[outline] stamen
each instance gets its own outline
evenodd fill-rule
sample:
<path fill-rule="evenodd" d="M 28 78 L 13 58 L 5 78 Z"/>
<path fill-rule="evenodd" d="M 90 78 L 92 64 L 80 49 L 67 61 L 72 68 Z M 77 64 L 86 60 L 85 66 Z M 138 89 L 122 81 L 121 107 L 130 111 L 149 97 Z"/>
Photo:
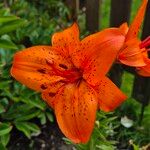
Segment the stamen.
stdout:
<path fill-rule="evenodd" d="M 48 65 L 52 68 L 56 75 L 61 75 L 62 73 L 63 72 L 56 68 L 56 67 L 53 61 L 48 59 L 45 59 L 47 65 Z"/>
<path fill-rule="evenodd" d="M 68 79 L 69 82 L 73 82 L 80 78 L 81 76 L 81 74 L 78 69 L 77 71 L 76 68 L 73 68 L 69 70 L 66 70 L 69 68 L 67 66 L 63 64 L 59 64 L 59 66 L 65 69 L 64 71 L 60 70 L 59 71 L 59 67 L 58 69 L 57 67 L 54 63 L 54 62 L 48 59 L 45 59 L 47 65 L 49 65 L 53 70 L 53 71 L 55 74 L 56 75 L 64 77 L 67 79 Z"/>
<path fill-rule="evenodd" d="M 140 49 L 145 48 L 149 46 L 150 46 L 150 36 L 147 37 L 147 38 L 140 43 Z"/>

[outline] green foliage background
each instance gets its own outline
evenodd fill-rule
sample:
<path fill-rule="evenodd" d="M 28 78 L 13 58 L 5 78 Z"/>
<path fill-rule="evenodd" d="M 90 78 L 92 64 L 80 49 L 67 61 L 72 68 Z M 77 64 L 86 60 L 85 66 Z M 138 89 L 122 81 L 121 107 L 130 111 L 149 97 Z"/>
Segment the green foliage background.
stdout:
<path fill-rule="evenodd" d="M 32 139 L 33 136 L 38 136 L 41 132 L 40 126 L 45 125 L 49 120 L 52 124 L 54 121 L 53 111 L 42 101 L 39 94 L 28 89 L 13 79 L 10 75 L 10 69 L 14 53 L 26 47 L 29 47 L 33 45 L 40 45 L 45 44 L 50 45 L 51 38 L 52 34 L 62 29 L 70 24 L 70 11 L 69 9 L 62 0 L 48 0 L 42 1 L 34 0 L 36 1 L 24 0 L 9 0 L 6 5 L 3 1 L 0 4 L 0 149 L 6 149 L 11 137 L 12 132 L 16 129 L 23 133 L 27 138 Z M 77 149 L 90 150 L 100 149 L 101 150 L 113 150 L 120 144 L 125 143 L 125 147 L 131 147 L 128 143 L 131 138 L 136 145 L 136 147 L 150 143 L 150 132 L 149 128 L 150 124 L 149 118 L 150 114 L 149 106 L 146 108 L 143 121 L 141 126 L 138 125 L 138 120 L 139 118 L 141 105 L 133 99 L 131 98 L 131 93 L 134 76 L 128 73 L 125 73 L 123 79 L 123 84 L 122 89 L 130 98 L 118 109 L 113 113 L 109 113 L 97 112 L 97 119 L 94 131 L 90 141 L 85 145 L 74 145 Z M 105 28 L 109 26 L 110 0 L 108 0 L 103 2 L 102 9 L 102 20 L 101 29 Z M 125 115 L 134 120 L 134 126 L 128 129 L 122 126 L 120 122 L 120 118 Z M 81 37 L 84 37 L 88 33 L 85 28 L 85 16 L 84 12 L 80 12 L 79 17 L 79 24 L 81 28 Z M 134 6 L 133 4 L 131 18 L 133 18 L 140 3 L 137 0 Z M 68 143 L 70 143 L 69 139 L 63 139 Z M 41 124 L 35 124 L 37 119 Z"/>
<path fill-rule="evenodd" d="M 0 5 L 0 121 L 0 149 L 5 148 L 9 141 L 12 130 L 15 128 L 24 133 L 29 140 L 33 135 L 40 135 L 41 129 L 34 123 L 33 119 L 39 119 L 41 125 L 45 125 L 48 119 L 51 123 L 54 120 L 52 112 L 41 99 L 38 93 L 33 92 L 17 82 L 10 76 L 10 69 L 12 61 L 13 54 L 20 49 L 34 45 L 43 44 L 50 44 L 50 40 L 51 34 L 55 32 L 60 29 L 59 22 L 66 22 L 64 17 L 69 12 L 68 10 L 61 1 L 46 1 L 37 3 L 36 1 L 32 2 L 24 0 L 18 1 L 9 1 L 8 6 L 5 6 L 3 2 Z"/>

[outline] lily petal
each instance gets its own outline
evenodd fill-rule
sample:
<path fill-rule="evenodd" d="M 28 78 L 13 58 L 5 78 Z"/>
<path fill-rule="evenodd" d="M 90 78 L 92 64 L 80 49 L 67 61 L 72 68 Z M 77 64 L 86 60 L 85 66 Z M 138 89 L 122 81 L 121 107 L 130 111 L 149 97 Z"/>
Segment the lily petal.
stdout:
<path fill-rule="evenodd" d="M 127 22 L 123 23 L 119 28 L 120 31 L 125 37 L 129 29 Z"/>
<path fill-rule="evenodd" d="M 97 86 L 94 88 L 97 92 L 98 93 L 99 107 L 100 109 L 106 112 L 112 111 L 122 103 L 127 98 L 125 94 L 122 93 L 119 89 L 111 80 L 106 77 L 102 77 L 104 78 L 101 78 L 101 82 L 100 82 L 99 86 Z"/>
<path fill-rule="evenodd" d="M 79 42 L 79 32 L 78 25 L 75 23 L 70 27 L 61 32 L 55 33 L 52 37 L 52 46 L 57 47 L 57 49 L 62 56 L 68 57 L 69 55 L 72 51 L 74 49 L 78 46 Z"/>
<path fill-rule="evenodd" d="M 144 56 L 145 60 L 145 61 L 147 65 L 143 67 L 140 67 L 136 68 L 137 73 L 142 76 L 146 77 L 150 77 L 150 59 L 146 56 Z M 145 55 L 146 55 L 146 54 L 145 53 Z"/>
<path fill-rule="evenodd" d="M 137 39 L 134 39 L 127 41 L 118 54 L 117 59 L 122 63 L 126 65 L 135 67 L 137 66 L 141 67 L 139 66 L 144 66 L 146 65 L 143 55 L 143 50 L 139 48 L 140 41 L 137 40 Z"/>
<path fill-rule="evenodd" d="M 49 84 L 64 80 L 64 78 L 58 75 L 57 74 L 49 64 L 49 63 L 52 63 L 53 63 L 60 69 L 64 69 L 58 66 L 63 63 L 69 66 L 70 68 L 70 64 L 59 55 L 58 55 L 52 47 L 48 46 L 34 46 L 36 47 L 32 47 L 19 52 L 15 54 L 12 68 L 11 69 L 11 75 L 17 80 L 23 84 L 24 84 L 30 88 L 38 91 L 42 91 L 48 89 Z M 47 61 L 49 61 L 50 62 L 48 63 Z"/>
<path fill-rule="evenodd" d="M 140 75 L 144 77 L 150 77 L 150 64 L 147 65 L 143 67 L 137 68 L 137 73 Z"/>
<path fill-rule="evenodd" d="M 42 94 L 42 98 L 50 107 L 54 109 L 54 107 L 55 97 L 56 93 L 44 92 Z"/>
<path fill-rule="evenodd" d="M 83 77 L 89 84 L 93 85 L 97 84 L 100 78 L 100 76 L 104 76 L 108 71 L 116 58 L 117 53 L 123 45 L 125 37 L 124 36 L 117 28 L 110 28 L 89 36 L 83 39 L 81 42 L 79 49 L 75 49 L 77 50 L 72 54 L 72 60 L 75 66 L 79 68 L 83 71 Z"/>
<path fill-rule="evenodd" d="M 148 0 L 143 0 L 142 4 L 139 9 L 136 16 L 135 16 L 134 20 L 131 25 L 128 32 L 126 37 L 126 41 L 127 41 L 133 38 L 136 38 L 138 34 L 140 28 L 143 20 L 144 18 L 146 8 Z"/>
<path fill-rule="evenodd" d="M 69 84 L 62 88 L 58 93 L 56 97 L 54 105 L 57 121 L 60 128 L 65 135 L 67 137 L 73 141 L 75 143 L 86 143 L 89 139 L 91 135 L 94 126 L 96 114 L 97 106 L 97 102 L 96 93 L 88 84 L 83 81 L 78 85 L 76 84 Z"/>
<path fill-rule="evenodd" d="M 59 90 L 59 89 L 65 85 L 66 84 L 60 81 L 49 85 L 47 90 L 43 91 L 42 94 L 42 98 L 50 107 L 54 109 L 54 105 L 55 97 Z"/>

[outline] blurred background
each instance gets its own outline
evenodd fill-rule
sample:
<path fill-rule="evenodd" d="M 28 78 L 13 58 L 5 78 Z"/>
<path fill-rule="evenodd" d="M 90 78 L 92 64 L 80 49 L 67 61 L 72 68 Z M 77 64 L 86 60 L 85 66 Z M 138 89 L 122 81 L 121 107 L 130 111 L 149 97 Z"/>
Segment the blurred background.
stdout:
<path fill-rule="evenodd" d="M 37 93 L 27 88 L 16 81 L 10 76 L 10 69 L 14 53 L 25 48 L 35 45 L 51 45 L 51 37 L 55 32 L 63 30 L 75 21 L 77 21 L 80 27 L 80 35 L 81 39 L 89 34 L 96 32 L 109 27 L 118 27 L 121 23 L 126 22 L 130 23 L 133 19 L 141 3 L 141 0 L 43 0 L 0 0 L 0 150 L 6 149 L 15 150 L 20 150 L 35 149 L 40 150 L 69 150 L 73 149 L 82 150 L 127 150 L 150 149 L 150 108 L 149 104 L 150 96 L 150 79 L 138 76 L 133 69 L 122 65 L 114 65 L 108 75 L 112 81 L 128 95 L 128 100 L 116 110 L 111 113 L 105 113 L 100 110 L 97 114 L 97 119 L 91 139 L 87 144 L 83 145 L 82 144 L 76 145 L 72 143 L 62 135 L 61 131 L 58 128 L 52 109 L 47 106 L 42 100 L 39 93 Z M 141 29 L 140 37 L 143 39 L 149 35 L 150 35 L 150 0 L 149 0 L 144 23 Z"/>

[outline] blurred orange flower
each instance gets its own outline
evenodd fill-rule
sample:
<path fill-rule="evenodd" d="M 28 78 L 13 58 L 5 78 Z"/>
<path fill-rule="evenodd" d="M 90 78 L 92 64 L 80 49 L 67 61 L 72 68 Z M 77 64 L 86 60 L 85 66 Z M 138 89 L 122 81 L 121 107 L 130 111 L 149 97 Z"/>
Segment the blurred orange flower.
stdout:
<path fill-rule="evenodd" d="M 78 27 L 75 22 L 72 26 L 62 32 L 56 33 L 52 36 L 52 46 L 35 46 L 16 53 L 14 57 L 13 65 L 11 69 L 11 73 L 14 78 L 23 84 L 34 90 L 42 92 L 42 98 L 54 109 L 57 121 L 60 128 L 65 135 L 67 137 L 76 143 L 86 143 L 89 139 L 93 129 L 95 121 L 96 113 L 98 108 L 105 111 L 109 111 L 113 110 L 123 102 L 126 98 L 126 96 L 105 76 L 115 59 L 119 49 L 121 48 L 123 43 L 125 39 L 124 35 L 116 28 L 110 28 L 89 36 L 80 41 L 79 38 L 79 31 Z"/>
<path fill-rule="evenodd" d="M 136 15 L 135 18 L 129 28 L 128 27 L 127 23 L 122 24 L 119 29 L 120 29 L 121 33 L 123 33 L 125 37 L 125 41 L 122 48 L 121 49 L 118 54 L 117 59 L 117 60 L 123 64 L 130 66 L 136 67 L 139 74 L 143 76 L 150 76 L 150 61 L 148 57 L 147 47 L 150 46 L 150 37 L 146 38 L 146 40 L 142 41 L 139 40 L 137 36 L 141 25 L 144 18 L 144 16 L 148 0 L 143 0 L 143 2 Z"/>

